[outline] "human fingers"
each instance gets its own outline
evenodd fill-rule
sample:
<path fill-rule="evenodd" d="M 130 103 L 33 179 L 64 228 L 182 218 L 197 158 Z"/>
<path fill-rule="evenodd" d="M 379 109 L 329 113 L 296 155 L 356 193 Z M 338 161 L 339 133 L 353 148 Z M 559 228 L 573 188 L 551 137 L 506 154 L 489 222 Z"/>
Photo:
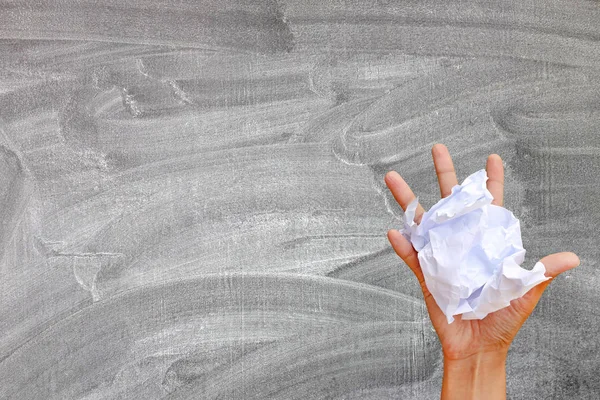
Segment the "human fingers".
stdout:
<path fill-rule="evenodd" d="M 552 278 L 552 279 L 542 282 L 534 287 L 514 303 L 516 307 L 524 316 L 528 316 L 533 310 L 539 301 L 544 291 L 551 282 L 555 278 L 562 273 L 576 267 L 580 264 L 580 260 L 577 255 L 571 252 L 562 252 L 550 255 L 543 258 L 539 261 L 545 266 L 546 271 L 545 276 Z"/>
<path fill-rule="evenodd" d="M 416 276 L 422 288 L 425 287 L 424 277 L 420 265 L 418 258 L 418 254 L 409 241 L 397 230 L 392 229 L 387 232 L 388 239 L 397 255 L 403 260 Z"/>
<path fill-rule="evenodd" d="M 487 158 L 486 169 L 488 177 L 487 183 L 487 188 L 493 196 L 492 204 L 499 206 L 503 206 L 504 178 L 504 168 L 502 160 L 500 156 L 496 154 L 492 154 Z"/>
<path fill-rule="evenodd" d="M 408 185 L 400 175 L 395 171 L 389 171 L 384 178 L 385 183 L 400 206 L 405 212 L 407 207 L 416 197 Z M 417 207 L 414 220 L 419 223 L 424 212 L 423 207 L 419 204 Z"/>
<path fill-rule="evenodd" d="M 455 171 L 451 157 L 448 150 L 444 144 L 435 144 L 432 148 L 432 155 L 440 189 L 440 193 L 442 198 L 446 197 L 451 194 L 452 187 L 458 184 Z"/>
<path fill-rule="evenodd" d="M 560 253 L 556 253 L 545 257 L 540 260 L 541 263 L 545 265 L 546 271 L 545 275 L 549 277 L 555 278 L 560 274 L 566 271 L 578 266 L 580 263 L 580 259 L 575 253 L 571 252 L 562 252 Z"/>
<path fill-rule="evenodd" d="M 409 241 L 398 231 L 394 229 L 392 229 L 387 232 L 388 239 L 397 255 L 405 262 L 415 275 L 420 285 L 431 320 L 436 330 L 447 325 L 447 319 L 435 301 L 428 289 L 420 265 L 418 258 L 418 254 Z"/>

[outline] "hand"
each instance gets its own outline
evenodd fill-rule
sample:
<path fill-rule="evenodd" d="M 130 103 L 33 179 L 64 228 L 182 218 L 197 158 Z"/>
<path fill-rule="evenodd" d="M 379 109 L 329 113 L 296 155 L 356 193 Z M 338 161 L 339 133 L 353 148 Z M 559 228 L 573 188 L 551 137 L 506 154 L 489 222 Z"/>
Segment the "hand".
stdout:
<path fill-rule="evenodd" d="M 503 365 L 509 347 L 518 331 L 535 307 L 545 289 L 552 279 L 541 283 L 530 290 L 523 297 L 513 300 L 509 306 L 488 315 L 483 320 L 462 320 L 461 316 L 456 316 L 453 324 L 448 324 L 445 316 L 427 289 L 416 252 L 412 245 L 399 231 L 393 229 L 388 232 L 388 238 L 395 251 L 414 273 L 421 287 L 430 318 L 440 340 L 444 356 L 445 368 L 476 361 L 481 364 L 494 360 Z M 451 192 L 452 187 L 458 184 L 452 160 L 445 145 L 437 144 L 431 149 L 442 198 L 447 197 Z M 486 170 L 488 176 L 487 187 L 493 196 L 493 204 L 500 206 L 503 204 L 504 170 L 501 158 L 493 153 L 487 160 Z M 546 276 L 553 278 L 561 273 L 579 265 L 579 259 L 574 253 L 564 252 L 550 255 L 540 260 L 546 268 Z M 415 197 L 409 186 L 397 172 L 391 171 L 384 176 L 386 184 L 403 210 Z M 419 222 L 425 210 L 419 204 L 415 217 L 415 222 Z"/>

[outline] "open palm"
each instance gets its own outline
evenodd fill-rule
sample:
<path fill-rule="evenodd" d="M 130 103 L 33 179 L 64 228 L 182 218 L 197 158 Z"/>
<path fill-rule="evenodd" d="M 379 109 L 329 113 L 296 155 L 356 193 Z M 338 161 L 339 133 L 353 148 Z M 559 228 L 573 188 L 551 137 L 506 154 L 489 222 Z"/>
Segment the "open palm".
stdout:
<path fill-rule="evenodd" d="M 452 324 L 448 324 L 445 316 L 427 289 L 416 252 L 411 243 L 397 230 L 391 229 L 388 233 L 388 238 L 395 251 L 415 274 L 421 286 L 430 318 L 441 342 L 445 358 L 453 359 L 463 359 L 482 352 L 506 352 L 519 329 L 536 306 L 543 292 L 552 279 L 540 283 L 520 298 L 513 300 L 509 306 L 488 315 L 483 320 L 462 320 L 461 316 L 457 316 Z M 458 184 L 451 156 L 444 145 L 438 144 L 431 149 L 442 198 L 451 194 L 452 187 Z M 504 187 L 504 170 L 501 158 L 495 153 L 487 158 L 486 171 L 488 176 L 487 187 L 494 199 L 492 204 L 502 207 Z M 546 268 L 546 276 L 553 278 L 561 273 L 579 265 L 579 258 L 572 252 L 563 252 L 547 256 L 540 260 Z M 403 210 L 416 198 L 413 192 L 400 175 L 394 171 L 389 171 L 385 177 L 386 184 Z M 415 216 L 415 222 L 419 222 L 425 210 L 419 204 Z"/>

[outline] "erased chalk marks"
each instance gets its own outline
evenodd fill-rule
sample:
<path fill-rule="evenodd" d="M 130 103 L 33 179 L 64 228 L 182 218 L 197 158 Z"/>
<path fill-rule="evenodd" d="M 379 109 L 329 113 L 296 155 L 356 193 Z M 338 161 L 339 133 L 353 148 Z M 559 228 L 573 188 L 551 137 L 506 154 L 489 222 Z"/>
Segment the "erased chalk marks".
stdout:
<path fill-rule="evenodd" d="M 173 363 L 176 359 L 194 361 L 194 351 L 207 351 L 224 346 L 263 343 L 261 348 L 237 360 L 228 358 L 228 368 L 217 368 L 188 378 L 194 382 L 185 392 L 197 393 L 203 387 L 214 397 L 243 387 L 227 385 L 224 376 L 230 376 L 231 369 L 246 368 L 249 374 L 234 374 L 244 380 L 273 371 L 286 371 L 281 367 L 293 359 L 297 360 L 295 375 L 299 380 L 311 365 L 324 371 L 332 367 L 331 374 L 343 376 L 345 362 L 354 363 L 357 382 L 365 382 L 380 373 L 378 380 L 392 384 L 424 379 L 435 369 L 439 348 L 432 331 L 422 333 L 422 320 L 426 313 L 422 301 L 395 292 L 379 290 L 368 285 L 320 277 L 303 277 L 291 274 L 210 274 L 203 277 L 150 285 L 101 301 L 57 321 L 1 362 L 0 376 L 5 384 L 0 390 L 3 397 L 20 397 L 35 398 L 49 378 L 54 384 L 51 398 L 82 396 L 98 387 L 107 387 L 121 370 L 135 360 L 148 360 L 140 365 L 142 370 L 154 368 L 151 360 L 157 356 Z M 30 373 L 13 375 L 12 371 L 23 363 L 30 363 L 35 359 Z M 421 355 L 411 369 L 405 369 L 397 364 L 412 362 L 416 350 Z M 127 388 L 137 385 L 136 380 L 125 380 L 122 384 Z M 269 386 L 259 390 L 275 390 L 278 380 L 273 380 Z M 298 394 L 312 390 L 308 382 Z"/>
<path fill-rule="evenodd" d="M 0 127 L 0 219 L 1 223 L 0 228 L 0 271 L 19 265 L 25 264 L 33 259 L 33 242 L 27 232 L 31 227 L 31 214 L 28 209 L 33 205 L 32 199 L 34 192 L 34 188 L 25 166 L 20 156 L 4 144 L 7 140 Z"/>
<path fill-rule="evenodd" d="M 80 22 L 76 24 L 65 24 L 64 4 L 60 7 L 50 4 L 32 6 L 17 3 L 4 10 L 0 18 L 0 37 L 13 39 L 36 40 L 46 39 L 109 42 L 131 44 L 164 45 L 204 48 L 250 50 L 268 53 L 290 51 L 294 46 L 294 39 L 275 1 L 258 1 L 254 0 L 234 1 L 205 1 L 198 3 L 191 1 L 184 1 L 171 6 L 150 3 L 142 4 L 132 0 L 124 2 L 107 1 L 104 7 L 89 7 L 84 3 L 72 2 L 68 4 L 68 19 Z"/>
<path fill-rule="evenodd" d="M 521 219 L 528 264 L 553 251 L 576 250 L 583 262 L 568 278 L 555 281 L 513 347 L 511 392 L 531 398 L 597 398 L 600 388 L 591 377 L 598 369 L 597 271 L 598 180 L 599 4 L 584 0 L 522 1 L 370 2 L 336 1 L 181 1 L 169 3 L 106 0 L 33 5 L 13 1 L 0 16 L 0 101 L 2 137 L 0 159 L 1 248 L 0 317 L 0 398 L 118 398 L 435 398 L 441 381 L 440 350 L 424 310 L 418 283 L 387 243 L 386 229 L 401 227 L 402 211 L 382 182 L 389 169 L 398 169 L 426 207 L 440 199 L 429 152 L 433 142 L 445 142 L 453 155 L 459 179 L 483 167 L 488 153 L 500 153 L 506 165 L 506 205 Z"/>
<path fill-rule="evenodd" d="M 599 67 L 600 63 L 600 28 L 597 22 L 600 18 L 600 13 L 596 3 L 582 0 L 569 3 L 570 7 L 565 8 L 562 0 L 546 1 L 542 7 L 535 1 L 512 3 L 504 1 L 489 1 L 472 0 L 466 3 L 457 0 L 442 2 L 425 2 L 415 1 L 400 5 L 394 2 L 379 2 L 377 7 L 370 7 L 361 2 L 347 2 L 340 0 L 326 2 L 312 0 L 299 3 L 286 1 L 286 12 L 299 51 L 317 49 L 323 52 L 398 53 L 426 56 L 444 56 L 489 59 L 523 59 L 575 66 Z"/>

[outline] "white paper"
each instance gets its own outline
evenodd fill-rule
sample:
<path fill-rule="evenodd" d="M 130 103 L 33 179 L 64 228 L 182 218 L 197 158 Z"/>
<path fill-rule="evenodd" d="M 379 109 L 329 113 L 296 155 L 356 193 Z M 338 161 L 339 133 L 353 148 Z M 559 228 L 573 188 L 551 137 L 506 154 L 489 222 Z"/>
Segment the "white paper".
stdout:
<path fill-rule="evenodd" d="M 426 285 L 436 302 L 447 317 L 448 323 L 452 323 L 455 315 L 462 314 L 462 319 L 483 319 L 486 315 L 510 305 L 510 301 L 522 296 L 533 287 L 549 278 L 545 276 L 545 266 L 538 261 L 531 271 L 521 268 L 525 253 L 522 243 L 519 220 L 507 209 L 491 204 L 493 197 L 486 187 L 487 175 L 483 169 L 468 177 L 461 185 L 453 186 L 451 195 L 442 199 L 423 215 L 420 225 L 414 222 L 415 211 L 418 204 L 418 198 L 409 204 L 405 213 L 403 234 L 413 245 L 417 252 Z"/>

